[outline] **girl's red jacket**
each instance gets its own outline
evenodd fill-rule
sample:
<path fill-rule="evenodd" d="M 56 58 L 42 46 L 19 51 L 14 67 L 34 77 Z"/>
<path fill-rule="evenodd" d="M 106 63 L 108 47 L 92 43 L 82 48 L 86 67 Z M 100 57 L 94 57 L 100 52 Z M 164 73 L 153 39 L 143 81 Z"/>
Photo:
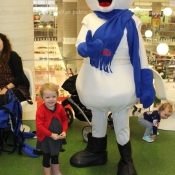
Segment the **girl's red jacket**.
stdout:
<path fill-rule="evenodd" d="M 50 137 L 52 133 L 48 128 L 49 128 L 51 122 L 53 117 L 57 118 L 60 122 L 62 126 L 62 132 L 66 132 L 68 128 L 68 120 L 64 109 L 62 105 L 58 103 L 56 103 L 56 108 L 54 112 L 50 111 L 45 105 L 44 103 L 37 109 L 36 114 L 36 134 L 38 138 L 39 141 L 41 142 L 46 136 Z"/>

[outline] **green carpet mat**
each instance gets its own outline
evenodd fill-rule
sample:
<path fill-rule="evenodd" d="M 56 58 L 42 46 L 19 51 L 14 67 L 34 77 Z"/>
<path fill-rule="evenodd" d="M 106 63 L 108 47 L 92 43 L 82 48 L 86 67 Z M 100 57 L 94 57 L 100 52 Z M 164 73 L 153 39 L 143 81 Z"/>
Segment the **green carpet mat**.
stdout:
<path fill-rule="evenodd" d="M 145 128 L 139 125 L 136 117 L 130 117 L 131 139 L 132 148 L 133 156 L 133 160 L 138 173 L 138 175 L 175 175 L 175 168 L 174 164 L 175 156 L 175 132 L 171 131 L 167 131 L 159 130 L 160 135 L 156 137 L 156 141 L 152 143 L 148 143 L 142 140 L 142 138 Z M 67 134 L 67 145 L 64 145 L 65 152 L 60 153 L 60 160 L 61 171 L 63 175 L 116 175 L 117 167 L 117 163 L 120 158 L 117 146 L 114 131 L 108 124 L 107 132 L 108 142 L 108 163 L 102 166 L 97 166 L 85 168 L 76 168 L 71 166 L 69 162 L 70 157 L 75 153 L 82 150 L 86 147 L 86 143 L 83 139 L 82 134 L 82 130 L 84 126 L 89 124 L 86 122 L 82 122 L 76 119 L 75 119 L 69 127 Z M 43 175 L 42 156 L 38 158 L 31 158 L 25 155 L 18 155 L 17 151 L 10 155 L 4 152 L 0 156 L 0 175 Z M 24 121 L 24 124 L 30 126 L 32 132 L 35 130 L 35 121 Z M 34 147 L 36 143 L 36 139 L 29 139 L 25 141 Z"/>

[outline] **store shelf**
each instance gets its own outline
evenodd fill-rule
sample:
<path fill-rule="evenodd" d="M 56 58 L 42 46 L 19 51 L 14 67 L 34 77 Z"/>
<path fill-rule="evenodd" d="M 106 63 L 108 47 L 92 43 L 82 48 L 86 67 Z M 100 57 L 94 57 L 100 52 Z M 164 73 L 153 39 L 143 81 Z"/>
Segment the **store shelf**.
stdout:
<path fill-rule="evenodd" d="M 36 83 L 35 90 L 37 96 L 38 94 L 38 90 L 40 89 L 41 85 L 47 82 L 51 82 L 57 85 L 58 88 L 60 92 L 60 94 L 64 94 L 62 91 L 61 86 L 64 82 L 69 76 L 63 59 L 59 48 L 56 41 L 35 41 L 34 44 L 34 48 L 35 68 L 35 85 Z"/>
<path fill-rule="evenodd" d="M 55 71 L 52 71 L 48 70 L 50 71 L 46 70 L 35 70 L 35 75 L 45 75 L 45 74 L 49 75 L 47 74 L 51 75 L 55 75 Z"/>

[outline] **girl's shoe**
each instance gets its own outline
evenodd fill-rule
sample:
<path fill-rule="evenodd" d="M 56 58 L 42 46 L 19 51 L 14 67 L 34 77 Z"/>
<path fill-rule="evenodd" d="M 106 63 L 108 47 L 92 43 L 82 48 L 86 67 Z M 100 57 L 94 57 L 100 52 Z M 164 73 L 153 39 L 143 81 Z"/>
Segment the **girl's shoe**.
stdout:
<path fill-rule="evenodd" d="M 142 139 L 147 142 L 153 142 L 154 140 L 149 136 L 144 136 Z"/>

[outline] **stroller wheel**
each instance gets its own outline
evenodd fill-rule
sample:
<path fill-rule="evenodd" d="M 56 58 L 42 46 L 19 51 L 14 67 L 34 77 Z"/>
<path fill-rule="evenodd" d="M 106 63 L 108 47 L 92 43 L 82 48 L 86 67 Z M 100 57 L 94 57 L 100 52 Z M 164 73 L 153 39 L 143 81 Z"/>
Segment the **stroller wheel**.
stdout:
<path fill-rule="evenodd" d="M 92 127 L 90 126 L 85 126 L 82 130 L 82 134 L 83 138 L 87 143 L 88 141 L 88 135 L 87 137 L 88 133 L 90 133 L 92 131 Z"/>
<path fill-rule="evenodd" d="M 114 128 L 113 121 L 112 114 L 111 112 L 108 116 L 108 124 L 113 128 Z"/>
<path fill-rule="evenodd" d="M 65 111 L 68 119 L 68 125 L 72 124 L 73 122 L 73 114 L 71 110 L 72 109 L 66 108 L 65 107 Z"/>

